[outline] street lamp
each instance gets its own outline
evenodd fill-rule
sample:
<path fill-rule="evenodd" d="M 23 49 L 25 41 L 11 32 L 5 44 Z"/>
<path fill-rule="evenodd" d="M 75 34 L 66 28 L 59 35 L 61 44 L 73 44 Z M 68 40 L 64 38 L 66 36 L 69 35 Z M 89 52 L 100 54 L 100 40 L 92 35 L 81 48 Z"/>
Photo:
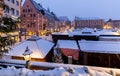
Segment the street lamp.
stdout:
<path fill-rule="evenodd" d="M 26 61 L 26 68 L 30 69 L 28 68 L 30 68 L 30 64 L 31 56 L 30 56 L 33 52 L 30 50 L 29 50 L 28 46 L 27 46 L 24 53 L 23 54 L 24 58 Z"/>

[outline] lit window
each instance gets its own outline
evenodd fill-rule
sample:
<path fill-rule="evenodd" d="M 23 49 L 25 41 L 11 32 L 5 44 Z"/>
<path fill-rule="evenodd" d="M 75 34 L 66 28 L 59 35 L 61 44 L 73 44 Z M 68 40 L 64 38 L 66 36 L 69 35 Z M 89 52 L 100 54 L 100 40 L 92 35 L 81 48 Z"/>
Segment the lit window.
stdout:
<path fill-rule="evenodd" d="M 30 17 L 32 17 L 32 14 L 30 14 Z"/>
<path fill-rule="evenodd" d="M 29 13 L 28 16 L 29 17 L 30 17 Z"/>
<path fill-rule="evenodd" d="M 36 20 L 33 21 L 36 22 Z"/>

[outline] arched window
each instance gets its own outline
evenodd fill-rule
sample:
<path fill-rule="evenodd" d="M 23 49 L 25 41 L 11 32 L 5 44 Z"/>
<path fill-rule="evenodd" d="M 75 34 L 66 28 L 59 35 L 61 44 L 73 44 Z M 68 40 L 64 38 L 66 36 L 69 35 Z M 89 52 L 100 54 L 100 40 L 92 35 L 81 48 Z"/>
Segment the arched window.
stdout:
<path fill-rule="evenodd" d="M 13 8 L 11 8 L 11 12 L 13 16 L 15 13 L 15 9 Z"/>
<path fill-rule="evenodd" d="M 19 6 L 19 2 L 17 1 L 16 0 L 16 5 Z"/>
<path fill-rule="evenodd" d="M 34 12 L 34 17 L 36 17 L 36 14 Z"/>
<path fill-rule="evenodd" d="M 16 2 L 13 0 L 10 1 L 14 4 Z"/>
<path fill-rule="evenodd" d="M 16 15 L 18 16 L 19 15 L 19 11 L 17 9 L 16 11 Z"/>

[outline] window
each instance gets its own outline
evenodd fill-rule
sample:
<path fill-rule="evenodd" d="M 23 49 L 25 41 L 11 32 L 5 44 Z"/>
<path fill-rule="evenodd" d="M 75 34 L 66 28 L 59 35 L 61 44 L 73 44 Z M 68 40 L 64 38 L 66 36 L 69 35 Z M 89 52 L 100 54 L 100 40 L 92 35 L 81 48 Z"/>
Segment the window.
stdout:
<path fill-rule="evenodd" d="M 22 16 L 25 17 L 25 14 Z"/>
<path fill-rule="evenodd" d="M 14 15 L 15 11 L 14 7 L 13 9 L 12 7 L 11 10 L 12 15 Z"/>
<path fill-rule="evenodd" d="M 30 17 L 32 17 L 32 14 L 30 14 Z"/>
<path fill-rule="evenodd" d="M 36 20 L 33 21 L 36 22 Z"/>
<path fill-rule="evenodd" d="M 30 28 L 29 23 L 27 27 L 29 28 L 29 26 Z"/>
<path fill-rule="evenodd" d="M 23 12 L 25 12 L 25 9 L 23 9 Z"/>
<path fill-rule="evenodd" d="M 7 13 L 9 13 L 9 8 L 6 8 L 4 12 Z"/>
<path fill-rule="evenodd" d="M 28 16 L 29 17 L 30 17 L 29 13 Z"/>
<path fill-rule="evenodd" d="M 36 17 L 36 14 L 34 14 L 34 17 Z"/>
<path fill-rule="evenodd" d="M 34 28 L 35 27 L 35 23 L 32 23 L 31 21 L 31 28 Z"/>
<path fill-rule="evenodd" d="M 16 11 L 16 15 L 18 16 L 19 15 L 19 11 L 17 9 Z"/>
<path fill-rule="evenodd" d="M 30 12 L 30 9 L 28 9 L 28 12 Z"/>
<path fill-rule="evenodd" d="M 46 24 L 43 24 L 43 30 L 47 29 L 46 28 Z"/>
<path fill-rule="evenodd" d="M 16 2 L 13 0 L 10 1 L 14 4 Z"/>
<path fill-rule="evenodd" d="M 19 2 L 17 0 L 16 2 L 17 6 L 19 6 Z"/>

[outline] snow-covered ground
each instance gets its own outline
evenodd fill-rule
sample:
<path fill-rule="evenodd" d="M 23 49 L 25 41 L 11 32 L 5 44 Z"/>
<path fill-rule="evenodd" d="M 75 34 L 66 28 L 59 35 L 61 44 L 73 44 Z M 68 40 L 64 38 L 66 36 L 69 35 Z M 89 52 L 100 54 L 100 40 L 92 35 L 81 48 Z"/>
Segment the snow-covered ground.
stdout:
<path fill-rule="evenodd" d="M 12 66 L 13 67 L 1 68 L 0 71 L 0 76 L 112 76 L 114 75 L 105 72 L 95 71 L 90 69 L 86 67 L 78 68 L 64 68 L 62 67 L 56 68 L 52 70 L 31 70 L 24 68 L 16 69 L 16 68 Z"/>
<path fill-rule="evenodd" d="M 14 67 L 13 68 L 14 65 L 14 64 L 24 65 L 25 65 L 25 61 L 21 60 L 10 60 L 4 59 L 6 60 L 0 60 L 0 62 L 4 63 L 3 64 L 7 63 L 11 64 L 9 63 L 13 64 L 13 65 L 12 67 L 10 67 L 4 68 L 0 67 L 0 76 L 120 76 L 120 69 L 106 68 L 99 67 L 87 66 L 79 65 L 63 64 L 54 63 L 40 62 L 35 62 L 31 61 L 30 65 L 32 66 L 43 67 L 49 67 L 47 68 L 51 67 L 55 69 L 43 70 L 30 70 L 25 68 L 21 68 L 17 69 Z"/>

